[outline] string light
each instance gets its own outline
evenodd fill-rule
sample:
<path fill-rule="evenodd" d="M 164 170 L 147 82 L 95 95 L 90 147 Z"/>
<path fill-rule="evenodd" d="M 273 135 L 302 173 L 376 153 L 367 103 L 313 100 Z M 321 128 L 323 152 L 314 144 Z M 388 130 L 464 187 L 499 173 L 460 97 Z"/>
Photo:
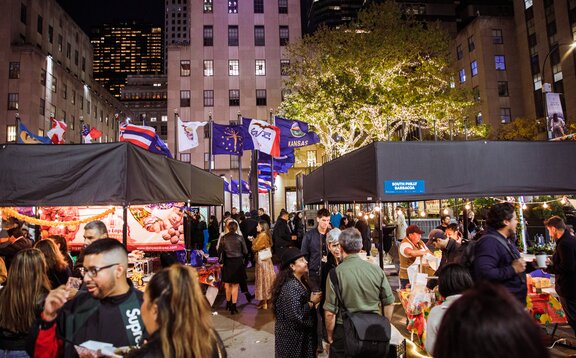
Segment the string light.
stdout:
<path fill-rule="evenodd" d="M 523 211 L 524 210 L 527 210 L 527 205 L 524 203 L 522 206 Z"/>
<path fill-rule="evenodd" d="M 426 213 L 423 209 L 421 212 L 420 210 L 420 216 L 422 217 L 426 217 L 427 214 Z"/>
<path fill-rule="evenodd" d="M 369 214 L 370 219 L 372 219 L 376 216 L 372 213 Z"/>
<path fill-rule="evenodd" d="M 362 217 L 363 215 L 362 211 L 361 213 L 360 211 L 357 215 L 359 216 L 357 217 Z"/>
<path fill-rule="evenodd" d="M 368 215 L 364 215 L 364 217 L 367 221 L 369 217 Z"/>
<path fill-rule="evenodd" d="M 357 205 L 355 206 L 356 210 L 360 210 L 360 205 Z"/>
<path fill-rule="evenodd" d="M 547 202 L 544 202 L 542 205 L 542 207 L 545 209 L 549 207 L 547 206 L 549 206 Z"/>
<path fill-rule="evenodd" d="M 465 208 L 466 210 L 470 210 L 471 208 L 471 207 L 470 203 L 466 203 Z"/>
<path fill-rule="evenodd" d="M 445 215 L 448 215 L 449 213 L 448 207 L 447 209 L 446 207 L 443 211 L 444 216 Z"/>
<path fill-rule="evenodd" d="M 566 197 L 564 195 L 560 201 L 564 206 L 567 202 L 568 201 Z"/>
<path fill-rule="evenodd" d="M 381 209 L 381 207 L 379 206 L 375 206 L 374 209 L 375 211 L 379 212 Z"/>

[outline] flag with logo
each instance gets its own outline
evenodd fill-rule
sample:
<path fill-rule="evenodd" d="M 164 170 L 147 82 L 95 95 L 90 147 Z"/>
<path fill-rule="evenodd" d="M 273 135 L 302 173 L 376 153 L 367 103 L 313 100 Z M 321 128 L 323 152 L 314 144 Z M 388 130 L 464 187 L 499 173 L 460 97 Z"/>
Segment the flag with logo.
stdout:
<path fill-rule="evenodd" d="M 46 136 L 38 136 L 33 134 L 23 123 L 19 123 L 18 132 L 17 143 L 22 144 L 53 144 L 50 138 Z"/>
<path fill-rule="evenodd" d="M 96 140 L 102 136 L 102 132 L 97 129 L 98 128 L 92 127 L 93 128 L 89 129 L 89 124 L 88 126 L 85 122 L 82 126 L 82 130 L 83 142 L 88 144 L 92 143 L 92 140 Z"/>
<path fill-rule="evenodd" d="M 156 133 L 155 128 L 147 126 L 141 126 L 130 124 L 123 125 L 120 130 L 120 141 L 127 141 L 151 152 L 164 155 L 172 159 L 172 155 L 166 145 Z"/>
<path fill-rule="evenodd" d="M 274 156 L 280 155 L 280 130 L 277 126 L 271 125 L 265 121 L 248 118 L 243 118 L 243 125 L 246 136 L 244 142 L 244 149 L 249 150 L 253 149 Z"/>
<path fill-rule="evenodd" d="M 309 127 L 307 123 L 301 121 L 285 119 L 280 117 L 275 117 L 275 124 L 280 130 L 280 148 L 293 148 L 306 146 L 315 144 L 321 142 L 318 136 L 314 131 L 309 131 Z"/>
<path fill-rule="evenodd" d="M 184 151 L 195 148 L 199 145 L 199 138 L 197 133 L 197 129 L 207 124 L 207 122 L 193 122 L 195 121 L 184 122 L 178 117 L 178 143 L 179 151 Z"/>
<path fill-rule="evenodd" d="M 244 140 L 244 131 L 242 126 L 238 125 L 222 125 L 213 123 L 212 128 L 212 146 L 214 155 L 224 154 L 240 156 L 243 154 Z"/>
<path fill-rule="evenodd" d="M 67 129 L 67 124 L 63 121 L 59 121 L 55 119 L 55 118 L 51 116 L 50 119 L 52 123 L 52 127 L 51 128 L 47 133 L 47 137 L 49 137 L 50 138 L 52 143 L 55 144 L 64 144 L 64 139 L 63 137 Z"/>

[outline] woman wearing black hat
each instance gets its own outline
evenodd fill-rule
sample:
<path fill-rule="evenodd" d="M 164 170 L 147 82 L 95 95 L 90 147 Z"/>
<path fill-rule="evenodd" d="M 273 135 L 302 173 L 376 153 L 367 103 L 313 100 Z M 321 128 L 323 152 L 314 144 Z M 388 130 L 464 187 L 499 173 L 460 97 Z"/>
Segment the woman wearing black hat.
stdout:
<path fill-rule="evenodd" d="M 311 293 L 306 277 L 308 270 L 307 262 L 298 248 L 287 248 L 282 256 L 281 270 L 277 276 L 274 286 L 272 296 L 273 312 L 276 318 L 275 333 L 275 356 L 285 358 L 298 358 L 315 357 L 317 341 L 316 334 L 316 308 L 321 298 L 321 293 Z"/>

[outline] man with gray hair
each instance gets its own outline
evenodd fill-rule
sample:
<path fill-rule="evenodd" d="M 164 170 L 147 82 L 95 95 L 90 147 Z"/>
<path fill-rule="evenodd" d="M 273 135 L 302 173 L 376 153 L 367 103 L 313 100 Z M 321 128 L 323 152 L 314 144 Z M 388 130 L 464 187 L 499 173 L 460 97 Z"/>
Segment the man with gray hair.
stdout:
<path fill-rule="evenodd" d="M 88 223 L 84 226 L 84 249 L 88 246 L 92 243 L 100 239 L 108 238 L 108 233 L 106 225 L 102 221 L 98 220 L 95 220 Z M 75 264 L 72 276 L 75 277 L 82 278 L 83 276 L 80 269 L 83 265 L 84 257 L 84 250 L 83 248 L 79 254 Z"/>
<path fill-rule="evenodd" d="M 360 258 L 358 254 L 362 248 L 362 238 L 360 232 L 353 227 L 342 231 L 339 237 L 340 248 L 343 261 L 335 269 L 341 291 L 342 303 L 350 313 L 359 312 L 371 312 L 382 314 L 391 320 L 393 311 L 394 296 L 383 270 L 376 266 Z M 328 342 L 330 346 L 330 357 L 345 357 L 345 340 L 343 323 L 333 284 L 328 276 L 326 287 L 326 300 L 324 304 L 325 320 Z"/>

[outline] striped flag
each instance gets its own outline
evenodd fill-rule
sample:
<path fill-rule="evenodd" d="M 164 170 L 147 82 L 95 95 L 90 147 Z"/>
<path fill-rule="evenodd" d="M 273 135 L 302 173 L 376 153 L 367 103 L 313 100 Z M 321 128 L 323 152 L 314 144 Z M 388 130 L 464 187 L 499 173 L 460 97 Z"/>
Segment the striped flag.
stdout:
<path fill-rule="evenodd" d="M 172 159 L 172 155 L 166 145 L 156 133 L 155 128 L 147 126 L 142 126 L 130 124 L 126 124 L 120 128 L 120 141 L 126 141 L 136 145 L 151 152 L 164 155 Z"/>

